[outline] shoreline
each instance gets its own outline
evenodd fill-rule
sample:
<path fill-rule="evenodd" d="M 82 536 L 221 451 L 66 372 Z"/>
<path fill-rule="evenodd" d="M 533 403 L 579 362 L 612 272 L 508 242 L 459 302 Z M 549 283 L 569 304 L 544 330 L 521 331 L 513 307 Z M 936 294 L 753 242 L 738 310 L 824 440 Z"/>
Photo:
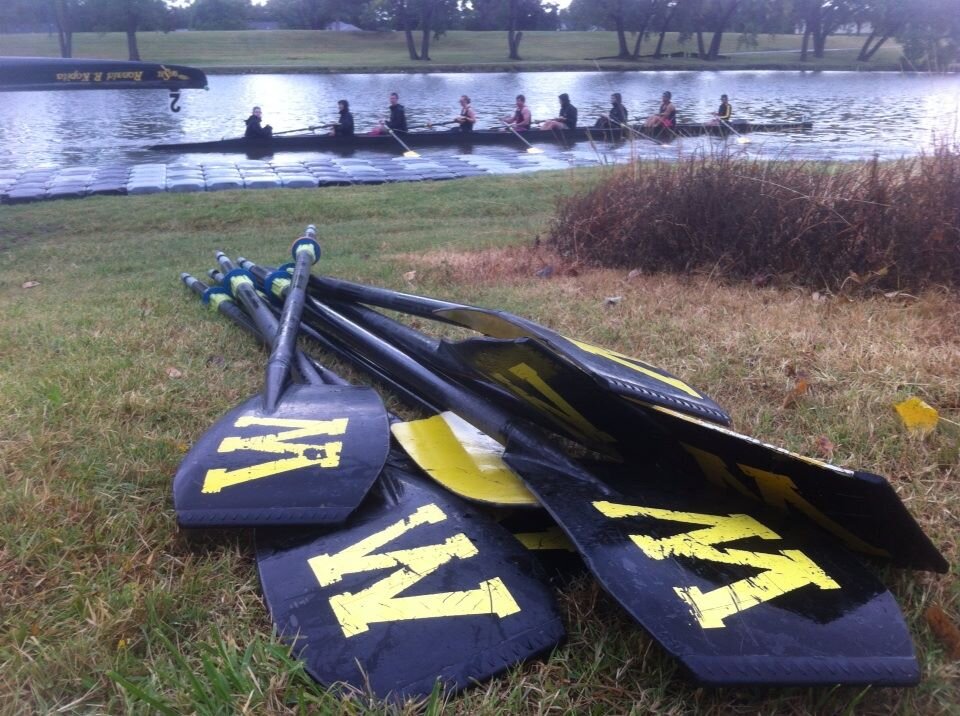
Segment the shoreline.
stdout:
<path fill-rule="evenodd" d="M 882 65 L 852 66 L 846 63 L 813 67 L 799 63 L 762 63 L 739 65 L 735 67 L 722 67 L 700 64 L 696 66 L 678 63 L 658 64 L 654 66 L 635 66 L 631 63 L 602 63 L 599 69 L 578 63 L 560 64 L 526 63 L 521 66 L 514 64 L 486 64 L 478 65 L 446 64 L 431 64 L 420 67 L 369 65 L 360 65 L 333 67 L 326 65 L 194 65 L 209 75 L 271 74 L 469 74 L 575 72 L 769 72 L 773 71 L 790 72 L 888 72 L 908 74 L 928 74 L 888 63 Z"/>

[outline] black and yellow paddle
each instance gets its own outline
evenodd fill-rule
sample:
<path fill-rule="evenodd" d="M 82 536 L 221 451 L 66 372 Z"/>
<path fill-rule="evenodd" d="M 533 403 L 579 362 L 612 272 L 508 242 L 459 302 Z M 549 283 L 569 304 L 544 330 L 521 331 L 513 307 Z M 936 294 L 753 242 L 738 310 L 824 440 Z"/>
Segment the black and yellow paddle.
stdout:
<path fill-rule="evenodd" d="M 256 533 L 258 567 L 265 600 L 276 628 L 316 680 L 329 687 L 341 682 L 384 698 L 404 699 L 428 696 L 438 684 L 451 692 L 462 689 L 554 648 L 564 636 L 564 628 L 545 576 L 528 551 L 501 525 L 423 478 L 398 449 L 392 447 L 371 497 L 339 528 L 258 529 Z M 267 343 L 229 298 L 219 294 L 218 310 Z M 332 387 L 347 387 L 342 378 L 317 365 L 313 371 Z M 186 275 L 183 281 L 197 293 L 207 290 L 200 282 Z"/>
<path fill-rule="evenodd" d="M 715 685 L 776 684 L 915 684 L 920 676 L 908 633 L 891 595 L 841 546 L 747 500 L 648 462 L 620 466 L 576 463 L 532 425 L 432 370 L 325 305 L 314 302 L 309 306 L 314 322 L 333 339 L 430 400 L 453 411 L 506 446 L 504 457 L 568 536 L 603 587 L 676 658 L 698 682 Z"/>
<path fill-rule="evenodd" d="M 443 411 L 419 394 L 409 390 L 361 356 L 353 356 L 308 325 L 301 324 L 301 333 L 320 345 L 323 349 L 351 362 L 366 362 L 363 369 L 402 397 L 407 403 L 434 415 L 424 419 L 405 421 L 391 418 L 391 431 L 394 437 L 422 470 L 434 480 L 459 497 L 490 507 L 503 508 L 525 508 L 538 506 L 536 499 L 502 460 L 503 449 L 498 443 L 449 411 Z M 282 305 L 290 286 L 290 273 L 283 268 L 270 273 L 242 257 L 238 262 L 253 274 L 263 286 L 265 293 Z"/>
<path fill-rule="evenodd" d="M 315 296 L 363 303 L 464 327 L 492 337 L 511 340 L 525 338 L 535 339 L 549 350 L 561 361 L 569 363 L 590 375 L 597 382 L 596 389 L 679 411 L 725 425 L 730 423 L 730 416 L 708 396 L 679 378 L 636 358 L 565 336 L 530 320 L 504 311 L 483 308 L 379 288 L 314 274 L 310 279 L 310 291 Z"/>
<path fill-rule="evenodd" d="M 199 439 L 183 460 L 174 478 L 174 503 L 179 523 L 186 527 L 214 527 L 248 525 L 335 524 L 344 521 L 359 504 L 379 473 L 390 445 L 387 415 L 381 400 L 372 389 L 308 385 L 286 385 L 298 322 L 296 295 L 291 295 L 291 305 L 277 329 L 262 396 L 255 396 L 225 415 Z M 260 304 L 250 273 L 232 269 L 225 278 L 227 286 L 253 308 Z M 294 244 L 298 268 L 307 270 L 319 251 L 314 238 L 308 234 Z M 264 311 L 254 311 L 261 321 L 270 310 L 263 306 Z M 265 335 L 272 335 L 266 323 L 260 328 Z M 305 287 L 306 278 L 301 269 L 299 279 Z M 233 269 L 223 256 L 222 266 Z"/>
<path fill-rule="evenodd" d="M 525 337 L 517 339 L 474 339 L 439 342 L 378 313 L 356 306 L 343 306 L 342 312 L 408 353 L 468 383 L 503 404 L 510 404 L 516 413 L 598 451 L 616 454 L 623 458 L 653 461 L 693 478 L 722 487 L 832 534 L 849 548 L 908 567 L 945 572 L 948 564 L 914 519 L 889 483 L 882 476 L 843 468 L 792 453 L 683 412 L 641 400 L 597 391 L 597 382 L 577 366 L 562 359 L 537 340 Z M 310 301 L 307 312 L 311 317 L 316 305 Z"/>

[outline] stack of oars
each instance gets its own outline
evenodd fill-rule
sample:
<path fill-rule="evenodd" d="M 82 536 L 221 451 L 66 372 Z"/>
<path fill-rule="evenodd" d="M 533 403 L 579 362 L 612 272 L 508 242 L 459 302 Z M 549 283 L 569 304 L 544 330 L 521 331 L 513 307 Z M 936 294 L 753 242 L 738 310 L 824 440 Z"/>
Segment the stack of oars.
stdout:
<path fill-rule="evenodd" d="M 406 698 L 465 687 L 548 651 L 564 637 L 550 576 L 583 568 L 700 683 L 713 685 L 916 684 L 920 677 L 909 634 L 892 596 L 860 561 L 863 556 L 917 569 L 945 571 L 948 565 L 882 477 L 805 458 L 735 433 L 723 408 L 681 379 L 637 359 L 572 339 L 516 315 L 309 274 L 321 251 L 312 226 L 293 246 L 294 264 L 274 270 L 219 255 L 212 287 L 184 273 L 183 280 L 209 304 L 272 347 L 263 392 L 224 416 L 194 445 L 174 479 L 174 506 L 183 527 L 256 527 L 258 563 L 266 601 L 276 627 L 321 684 L 347 683 L 382 697 Z M 430 417 L 405 421 L 387 412 L 373 389 L 349 386 L 314 359 L 323 353 L 343 358 Z M 479 335 L 460 341 L 439 340 L 379 311 L 377 307 L 468 328 Z M 296 347 L 298 330 L 310 355 Z"/>

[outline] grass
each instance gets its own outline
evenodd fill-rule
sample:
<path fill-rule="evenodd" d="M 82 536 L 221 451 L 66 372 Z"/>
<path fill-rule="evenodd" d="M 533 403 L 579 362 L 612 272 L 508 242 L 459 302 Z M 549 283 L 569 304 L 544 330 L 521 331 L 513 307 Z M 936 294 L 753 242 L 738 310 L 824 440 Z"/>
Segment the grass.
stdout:
<path fill-rule="evenodd" d="M 417 185 L 87 199 L 0 208 L 0 517 L 0 712 L 330 713 L 414 712 L 416 705 L 389 708 L 358 694 L 338 698 L 317 688 L 274 639 L 259 593 L 250 535 L 191 536 L 178 531 L 171 506 L 170 479 L 189 444 L 226 410 L 258 391 L 265 356 L 244 334 L 204 311 L 176 279 L 181 269 L 201 274 L 218 248 L 277 263 L 305 223 L 318 223 L 324 243 L 323 270 L 344 277 L 408 289 L 404 274 L 416 270 L 415 286 L 426 293 L 514 310 L 575 336 L 648 359 L 701 387 L 729 409 L 739 430 L 801 452 L 823 456 L 827 439 L 834 461 L 885 474 L 954 567 L 947 577 L 885 569 L 880 574 L 906 613 L 925 677 L 917 689 L 842 689 L 710 690 L 691 687 L 668 659 L 587 579 L 562 592 L 571 639 L 544 662 L 529 664 L 457 698 L 435 698 L 424 706 L 429 712 L 462 713 L 954 713 L 960 698 L 960 671 L 922 617 L 927 606 L 939 604 L 954 621 L 960 616 L 958 459 L 960 400 L 960 300 L 945 291 L 856 301 L 819 297 L 804 289 L 721 285 L 705 277 L 630 274 L 622 268 L 568 271 L 534 239 L 547 233 L 559 194 L 592 188 L 606 169 L 520 178 L 500 177 Z M 947 419 L 927 438 L 911 437 L 900 425 L 890 405 L 910 395 L 920 395 Z M 790 402 L 798 370 L 808 376 L 810 389 Z M 547 263 L 557 269 L 550 280 L 531 276 Z"/>
<path fill-rule="evenodd" d="M 825 58 L 799 63 L 800 35 L 760 35 L 756 47 L 740 46 L 737 33 L 726 33 L 721 50 L 726 59 L 706 63 L 694 58 L 670 57 L 623 62 L 608 58 L 617 52 L 616 35 L 609 32 L 525 32 L 521 47 L 522 62 L 507 60 L 506 32 L 449 32 L 431 44 L 431 63 L 409 60 L 402 32 L 281 31 L 138 33 L 141 57 L 145 60 L 201 66 L 212 71 L 288 71 L 377 72 L 571 70 L 596 70 L 595 58 L 602 58 L 603 69 L 676 70 L 722 69 L 899 70 L 900 46 L 892 42 L 884 46 L 869 64 L 855 61 L 864 37 L 844 35 L 830 38 Z M 79 33 L 74 36 L 74 56 L 127 59 L 126 39 L 122 33 Z M 18 56 L 59 56 L 56 36 L 47 34 L 2 35 L 3 54 Z M 677 34 L 671 32 L 664 46 L 664 53 L 696 52 L 695 42 L 679 43 Z M 655 40 L 646 41 L 640 53 L 648 55 L 654 50 Z"/>

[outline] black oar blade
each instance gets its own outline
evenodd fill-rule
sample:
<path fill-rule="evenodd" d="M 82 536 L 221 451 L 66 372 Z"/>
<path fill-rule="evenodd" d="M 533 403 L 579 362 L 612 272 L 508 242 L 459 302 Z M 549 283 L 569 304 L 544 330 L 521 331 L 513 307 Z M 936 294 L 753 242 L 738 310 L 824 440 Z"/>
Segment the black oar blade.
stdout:
<path fill-rule="evenodd" d="M 696 681 L 711 685 L 916 684 L 920 675 L 907 628 L 892 595 L 845 550 L 811 532 L 798 530 L 776 515 L 708 488 L 700 491 L 659 489 L 641 485 L 635 475 L 623 482 L 609 474 L 605 499 L 598 499 L 597 481 L 583 472 L 565 474 L 555 463 L 542 461 L 535 451 L 509 447 L 505 456 L 571 538 L 599 582 L 670 653 L 678 658 Z M 652 482 L 670 480 L 668 474 Z"/>
<path fill-rule="evenodd" d="M 500 338 L 533 338 L 544 344 L 557 354 L 593 376 L 605 390 L 655 405 L 659 405 L 678 410 L 726 425 L 731 422 L 729 415 L 710 398 L 670 373 L 632 357 L 607 349 L 567 338 L 536 323 L 508 313 L 481 308 L 464 307 L 434 311 L 437 317 L 472 329 L 489 336 Z"/>
<path fill-rule="evenodd" d="M 637 407 L 638 411 L 652 418 L 684 449 L 685 470 L 701 474 L 706 480 L 772 506 L 786 513 L 805 517 L 841 540 L 850 548 L 865 554 L 887 559 L 900 566 L 943 572 L 948 570 L 949 564 L 914 519 L 891 485 L 881 476 L 867 472 L 850 470 L 790 452 L 728 429 L 673 411 Z"/>
<path fill-rule="evenodd" d="M 327 686 L 341 681 L 381 697 L 405 698 L 429 695 L 437 681 L 450 690 L 461 689 L 553 648 L 565 635 L 551 589 L 546 586 L 532 557 L 506 530 L 449 494 L 389 462 L 383 482 L 344 527 L 334 531 L 257 530 L 258 563 L 266 602 L 279 632 L 293 643 L 294 650 L 314 679 Z"/>
<path fill-rule="evenodd" d="M 266 525 L 335 524 L 343 522 L 358 506 L 378 476 L 389 450 L 389 431 L 387 413 L 377 393 L 370 388 L 293 385 L 286 388 L 276 412 L 266 413 L 259 394 L 227 414 L 202 436 L 186 456 L 174 479 L 174 501 L 178 522 L 185 527 L 210 527 Z"/>
<path fill-rule="evenodd" d="M 634 453 L 647 456 L 656 452 L 652 441 L 658 439 L 655 423 L 643 424 L 643 420 L 625 400 L 598 400 L 598 384 L 586 373 L 558 356 L 538 341 L 529 338 L 505 339 L 476 338 L 456 342 L 442 341 L 437 349 L 448 365 L 462 366 L 463 377 L 475 379 L 477 386 L 494 387 L 512 394 L 525 409 L 525 417 L 536 423 L 561 433 L 597 451 L 604 453 Z"/>
<path fill-rule="evenodd" d="M 945 572 L 948 565 L 884 477 L 841 468 L 769 445 L 719 425 L 683 413 L 638 402 L 597 400 L 595 384 L 581 371 L 564 362 L 538 342 L 523 338 L 510 341 L 483 339 L 441 343 L 440 351 L 477 373 L 479 386 L 492 385 L 510 392 L 527 406 L 527 417 L 599 451 L 612 451 L 672 465 L 685 478 L 713 483 L 770 506 L 826 530 L 856 551 L 914 568 Z"/>

